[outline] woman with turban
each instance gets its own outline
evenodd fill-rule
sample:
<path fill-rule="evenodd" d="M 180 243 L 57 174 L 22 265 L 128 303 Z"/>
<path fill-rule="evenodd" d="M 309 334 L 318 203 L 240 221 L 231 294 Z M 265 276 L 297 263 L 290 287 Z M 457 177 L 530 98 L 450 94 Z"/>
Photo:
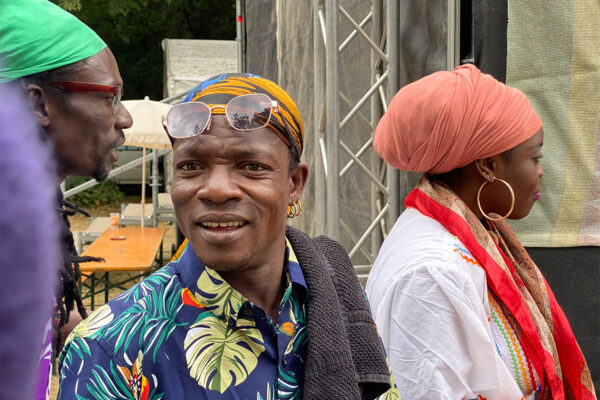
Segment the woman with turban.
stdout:
<path fill-rule="evenodd" d="M 438 72 L 406 86 L 397 93 L 376 129 L 374 147 L 383 159 L 398 169 L 423 172 L 423 177 L 405 201 L 406 208 L 385 240 L 367 282 L 367 292 L 402 399 L 595 399 L 594 390 L 586 363 L 566 318 L 541 273 L 505 222 L 504 218 L 519 219 L 528 215 L 541 191 L 539 180 L 544 174 L 540 161 L 543 138 L 542 123 L 523 93 L 499 82 L 471 65 L 463 65 L 450 72 Z"/>

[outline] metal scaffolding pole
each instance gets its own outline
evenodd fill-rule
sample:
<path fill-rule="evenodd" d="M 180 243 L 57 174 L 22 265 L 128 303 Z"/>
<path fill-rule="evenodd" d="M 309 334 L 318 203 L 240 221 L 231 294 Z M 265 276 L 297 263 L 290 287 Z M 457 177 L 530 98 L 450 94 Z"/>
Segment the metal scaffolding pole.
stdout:
<path fill-rule="evenodd" d="M 371 40 L 376 43 L 381 47 L 384 29 L 383 24 L 383 0 L 373 0 L 371 4 Z M 371 64 L 370 84 L 373 87 L 383 73 L 385 67 L 379 56 L 375 51 L 371 51 Z M 382 212 L 382 203 L 379 189 L 375 183 L 371 183 L 371 220 L 377 219 L 378 214 Z M 381 99 L 374 97 L 371 102 L 371 121 L 378 121 L 383 113 L 383 105 Z M 381 230 L 375 230 L 371 236 L 371 260 L 377 254 L 382 242 L 382 234 Z M 371 171 L 377 178 L 381 169 L 382 161 L 374 151 L 371 153 Z M 371 137 L 373 137 L 375 127 L 371 124 Z"/>
<path fill-rule="evenodd" d="M 398 174 L 396 170 L 385 165 L 372 149 L 373 136 L 376 125 L 387 108 L 388 101 L 398 89 L 398 0 L 372 0 L 366 16 L 356 16 L 360 7 L 346 9 L 338 4 L 338 0 L 313 0 L 314 101 L 315 151 L 315 211 L 316 233 L 320 233 L 326 220 L 326 234 L 339 241 L 341 228 L 351 244 L 345 243 L 350 255 L 358 260 L 366 260 L 367 265 L 356 265 L 357 271 L 364 278 L 378 251 L 384 238 L 398 216 Z M 350 64 L 340 65 L 340 53 L 354 41 L 360 41 L 370 49 L 360 57 L 368 57 L 369 73 L 354 77 L 358 87 L 368 87 L 364 94 L 352 100 L 340 88 L 340 68 L 348 68 Z M 359 193 L 370 200 L 363 210 L 356 210 L 362 215 L 370 215 L 370 222 L 365 226 L 358 227 L 343 221 L 353 215 L 342 215 L 340 204 L 341 193 Z M 349 123 L 356 119 L 367 131 L 358 135 L 366 140 L 356 150 L 352 149 L 345 138 L 358 128 Z M 351 169 L 354 174 L 363 174 L 361 179 L 367 179 L 371 183 L 363 187 L 356 187 L 356 180 L 346 177 Z M 337 38 L 341 28 L 350 34 L 340 43 Z M 340 150 L 347 156 L 348 162 L 340 166 Z M 342 118 L 340 114 L 341 104 L 350 111 Z M 370 115 L 360 111 L 366 104 L 370 105 Z M 354 185 L 351 189 L 345 185 Z"/>
<path fill-rule="evenodd" d="M 399 31 L 399 2 L 396 0 L 387 0 L 387 16 L 386 20 L 387 36 L 386 45 L 388 60 L 387 105 L 391 100 L 399 88 L 399 51 L 398 47 Z M 390 211 L 387 216 L 388 229 L 392 228 L 400 212 L 399 198 L 398 177 L 398 172 L 394 167 L 387 165 L 386 183 L 391 192 L 387 200 L 390 205 Z"/>
<path fill-rule="evenodd" d="M 236 0 L 236 31 L 237 53 L 237 60 L 238 72 L 243 72 L 243 56 L 242 33 L 242 0 Z"/>
<path fill-rule="evenodd" d="M 313 0 L 313 48 L 314 56 L 313 60 L 314 70 L 313 105 L 314 141 L 314 155 L 315 159 L 314 168 L 315 196 L 314 206 L 315 212 L 315 235 L 325 234 L 326 230 L 326 174 L 325 174 L 327 167 L 324 163 L 321 154 L 321 148 L 320 144 L 324 141 L 325 101 L 325 55 L 324 38 L 322 34 L 324 27 L 321 22 L 323 19 L 323 0 Z"/>
<path fill-rule="evenodd" d="M 452 70 L 459 65 L 460 61 L 460 0 L 448 0 L 447 5 L 447 69 Z"/>
<path fill-rule="evenodd" d="M 338 0 L 327 0 L 325 6 L 325 17 L 326 25 L 325 29 L 326 77 L 326 102 L 327 116 L 326 120 L 327 178 L 327 197 L 326 201 L 327 207 L 326 229 L 327 235 L 334 239 L 339 240 L 340 220 L 340 198 L 339 175 L 339 97 L 338 54 Z"/>

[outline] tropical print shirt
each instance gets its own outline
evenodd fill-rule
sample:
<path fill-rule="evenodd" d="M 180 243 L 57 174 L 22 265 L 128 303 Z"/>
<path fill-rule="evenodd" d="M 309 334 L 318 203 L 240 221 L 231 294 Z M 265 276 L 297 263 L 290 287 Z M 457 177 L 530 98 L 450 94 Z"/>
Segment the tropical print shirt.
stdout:
<path fill-rule="evenodd" d="M 288 241 L 285 254 L 286 289 L 280 304 L 278 319 L 275 325 L 262 308 L 252 303 L 223 280 L 218 273 L 202 264 L 189 245 L 178 260 L 171 263 L 101 307 L 76 328 L 68 339 L 60 359 L 60 384 L 59 399 L 182 399 L 186 398 L 209 399 L 302 399 L 306 348 L 308 342 L 304 304 L 308 293 L 302 271 Z"/>

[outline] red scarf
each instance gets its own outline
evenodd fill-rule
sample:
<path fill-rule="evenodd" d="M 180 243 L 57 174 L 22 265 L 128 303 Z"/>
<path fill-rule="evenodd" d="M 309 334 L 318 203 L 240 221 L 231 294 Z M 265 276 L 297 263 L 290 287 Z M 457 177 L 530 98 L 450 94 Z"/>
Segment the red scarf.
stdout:
<path fill-rule="evenodd" d="M 488 289 L 498 298 L 513 321 L 525 352 L 542 380 L 544 385 L 540 399 L 571 400 L 596 400 L 593 385 L 587 364 L 564 314 L 543 276 L 509 227 L 505 222 L 497 222 L 485 227 L 461 200 L 449 189 L 424 177 L 405 200 L 405 205 L 416 209 L 423 214 L 439 222 L 465 245 L 486 272 Z"/>

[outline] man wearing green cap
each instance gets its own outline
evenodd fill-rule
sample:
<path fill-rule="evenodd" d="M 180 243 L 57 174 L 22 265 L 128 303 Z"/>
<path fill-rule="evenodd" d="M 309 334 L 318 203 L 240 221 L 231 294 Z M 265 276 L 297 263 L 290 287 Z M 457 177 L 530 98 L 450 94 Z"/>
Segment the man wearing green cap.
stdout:
<path fill-rule="evenodd" d="M 133 125 L 131 117 L 120 101 L 123 90 L 123 83 L 114 56 L 97 34 L 72 15 L 46 0 L 1 0 L 0 8 L 0 84 L 12 85 L 23 91 L 27 98 L 42 135 L 53 148 L 56 162 L 56 175 L 61 181 L 70 175 L 93 177 L 99 181 L 106 179 L 111 166 L 119 158 L 114 150 L 124 142 L 123 130 Z M 61 329 L 68 321 L 75 302 L 80 315 L 85 318 L 86 314 L 77 289 L 79 274 L 78 263 L 88 260 L 77 256 L 67 217 L 81 210 L 65 201 L 58 190 L 58 206 L 62 223 L 63 259 L 60 268 L 60 287 L 55 294 L 56 304 L 54 328 L 58 338 L 58 348 L 62 342 Z M 42 354 L 37 388 L 34 398 L 46 398 L 49 385 L 50 354 Z M 43 347 L 48 351 L 49 347 L 47 343 Z"/>

